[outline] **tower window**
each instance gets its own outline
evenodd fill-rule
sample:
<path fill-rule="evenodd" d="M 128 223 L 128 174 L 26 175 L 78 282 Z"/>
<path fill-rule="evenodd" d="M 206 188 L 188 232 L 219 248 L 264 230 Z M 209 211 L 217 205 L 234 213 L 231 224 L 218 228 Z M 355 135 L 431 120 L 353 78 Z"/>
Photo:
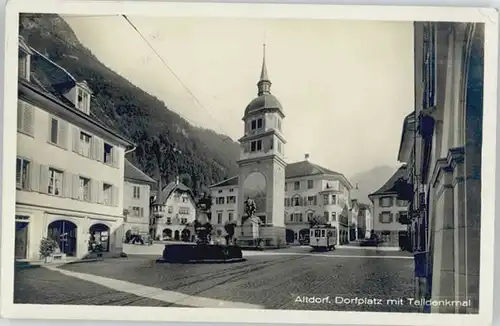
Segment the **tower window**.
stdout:
<path fill-rule="evenodd" d="M 251 123 L 251 130 L 255 130 L 256 128 L 256 120 L 252 120 Z"/>
<path fill-rule="evenodd" d="M 262 128 L 263 124 L 263 121 L 260 117 L 257 121 L 257 128 Z"/>
<path fill-rule="evenodd" d="M 252 141 L 251 144 L 251 152 L 253 152 L 262 150 L 262 140 L 258 140 L 256 141 Z"/>

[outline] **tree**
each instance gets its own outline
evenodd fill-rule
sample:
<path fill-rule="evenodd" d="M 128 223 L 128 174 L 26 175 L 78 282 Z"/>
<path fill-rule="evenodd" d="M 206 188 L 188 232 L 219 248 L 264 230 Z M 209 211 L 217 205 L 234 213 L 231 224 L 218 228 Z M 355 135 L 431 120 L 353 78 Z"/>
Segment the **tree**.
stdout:
<path fill-rule="evenodd" d="M 47 258 L 51 256 L 58 248 L 59 246 L 57 242 L 53 239 L 49 238 L 42 238 L 40 245 L 40 249 L 39 252 L 45 263 L 47 262 Z"/>
<path fill-rule="evenodd" d="M 324 216 L 318 215 L 310 219 L 309 222 L 310 227 L 311 227 L 319 225 L 324 225 L 328 223 L 327 219 Z"/>

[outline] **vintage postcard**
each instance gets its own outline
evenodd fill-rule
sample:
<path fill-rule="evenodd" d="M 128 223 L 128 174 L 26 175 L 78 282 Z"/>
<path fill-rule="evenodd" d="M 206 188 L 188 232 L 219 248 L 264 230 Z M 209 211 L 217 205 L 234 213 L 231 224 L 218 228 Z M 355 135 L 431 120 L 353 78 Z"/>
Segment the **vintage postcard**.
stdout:
<path fill-rule="evenodd" d="M 494 10 L 473 8 L 359 7 L 355 6 L 57 1 L 13 1 L 8 4 L 7 19 L 2 198 L 2 315 L 9 318 L 82 319 L 105 320 L 392 325 L 483 325 L 492 319 L 492 303 L 497 91 L 498 16 Z"/>

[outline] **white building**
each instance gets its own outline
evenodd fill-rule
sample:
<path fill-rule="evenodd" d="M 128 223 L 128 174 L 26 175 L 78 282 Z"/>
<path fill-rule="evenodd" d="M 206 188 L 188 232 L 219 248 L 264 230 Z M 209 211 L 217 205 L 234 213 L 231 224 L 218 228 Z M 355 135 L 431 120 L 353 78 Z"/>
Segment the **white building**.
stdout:
<path fill-rule="evenodd" d="M 211 186 L 211 195 L 212 199 L 211 214 L 211 223 L 213 226 L 215 235 L 225 233 L 224 226 L 228 221 L 237 221 L 238 216 L 237 214 L 238 190 L 238 175 Z"/>
<path fill-rule="evenodd" d="M 406 241 L 408 237 L 408 228 L 406 224 L 402 224 L 401 221 L 408 221 L 408 201 L 397 199 L 398 195 L 396 188 L 396 183 L 400 178 L 404 179 L 408 179 L 407 166 L 403 164 L 383 186 L 376 191 L 370 194 L 369 197 L 373 204 L 373 229 L 376 235 L 383 241 L 382 246 L 399 247 L 402 241 Z"/>
<path fill-rule="evenodd" d="M 194 241 L 195 237 L 193 223 L 196 218 L 196 203 L 191 189 L 179 181 L 178 176 L 175 181 L 162 188 L 164 189 L 154 196 L 152 206 L 152 218 L 151 227 L 153 238 L 159 240 Z"/>
<path fill-rule="evenodd" d="M 91 91 L 85 82 L 78 82 L 64 70 L 28 46 L 21 37 L 19 43 L 18 120 L 16 175 L 17 186 L 16 197 L 15 259 L 38 260 L 41 238 L 48 237 L 56 240 L 62 253 L 69 257 L 81 258 L 88 254 L 88 243 L 91 233 L 95 235 L 96 241 L 101 242 L 106 251 L 119 250 L 122 242 L 124 170 L 124 152 L 134 145 L 90 116 Z"/>
<path fill-rule="evenodd" d="M 145 235 L 149 234 L 150 208 L 150 194 L 151 186 L 156 184 L 155 180 L 154 180 L 126 159 L 125 158 L 124 171 L 124 177 L 125 181 L 124 186 L 124 199 L 125 235 L 137 234 L 141 235 Z"/>
<path fill-rule="evenodd" d="M 329 223 L 336 227 L 338 231 L 338 243 L 348 243 L 349 221 L 353 216 L 350 210 L 351 204 L 349 192 L 352 186 L 343 175 L 310 162 L 307 155 L 304 161 L 288 164 L 285 170 L 285 184 L 284 188 L 285 196 L 284 200 L 285 210 L 284 214 L 286 233 L 286 242 L 297 244 L 308 240 L 309 232 L 309 220 L 315 216 L 322 216 Z M 219 229 L 223 230 L 223 225 L 229 220 L 235 218 L 239 196 L 237 185 L 239 184 L 238 177 L 232 177 L 211 186 L 212 204 L 211 210 L 212 216 L 212 223 Z"/>

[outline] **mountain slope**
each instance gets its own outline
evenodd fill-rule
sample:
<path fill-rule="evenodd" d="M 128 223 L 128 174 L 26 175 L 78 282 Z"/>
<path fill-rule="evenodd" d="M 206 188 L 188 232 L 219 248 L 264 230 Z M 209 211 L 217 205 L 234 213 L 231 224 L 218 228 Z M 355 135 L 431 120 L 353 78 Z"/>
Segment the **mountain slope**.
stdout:
<path fill-rule="evenodd" d="M 239 154 L 239 145 L 226 136 L 218 134 L 211 130 L 195 127 L 176 113 L 170 110 L 165 103 L 140 89 L 104 65 L 87 49 L 81 44 L 68 24 L 59 15 L 49 14 L 22 14 L 19 23 L 20 33 L 31 46 L 65 69 L 78 80 L 86 80 L 94 93 L 92 99 L 92 115 L 96 118 L 136 143 L 138 149 L 128 158 L 153 178 L 158 179 L 158 170 L 156 166 L 159 165 L 163 184 L 174 180 L 177 175 L 197 192 L 205 190 L 207 186 L 228 176 L 236 174 L 237 168 L 236 161 Z"/>
<path fill-rule="evenodd" d="M 354 191 L 354 195 L 356 199 L 363 203 L 369 204 L 371 202 L 368 197 L 369 194 L 374 192 L 380 188 L 395 172 L 398 168 L 397 167 L 383 166 L 379 166 L 364 172 L 359 173 L 351 177 L 350 180 L 353 185 L 357 185 L 358 189 Z"/>

